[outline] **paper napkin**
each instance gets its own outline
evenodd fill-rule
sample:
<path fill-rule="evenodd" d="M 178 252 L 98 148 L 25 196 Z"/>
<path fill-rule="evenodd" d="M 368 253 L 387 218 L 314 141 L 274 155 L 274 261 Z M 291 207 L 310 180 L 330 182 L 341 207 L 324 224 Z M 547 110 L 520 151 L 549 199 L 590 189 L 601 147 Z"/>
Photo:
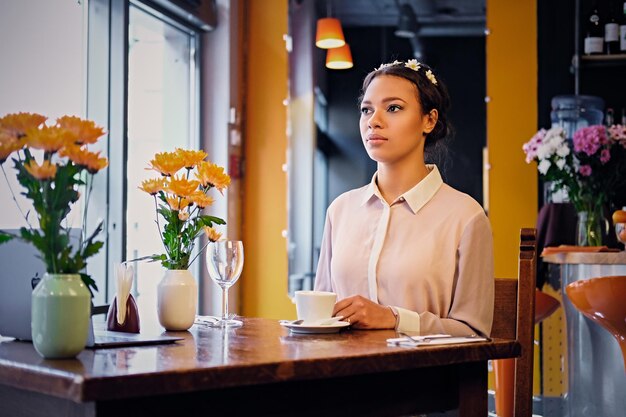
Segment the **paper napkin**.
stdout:
<path fill-rule="evenodd" d="M 453 337 L 449 335 L 435 334 L 437 335 L 412 336 L 413 343 L 406 337 L 391 338 L 387 340 L 387 344 L 395 346 L 413 347 L 420 346 L 426 346 L 441 345 L 465 343 L 470 343 L 483 341 L 487 341 L 487 338 L 474 336 L 470 337 Z"/>
<path fill-rule="evenodd" d="M 126 312 L 126 306 L 132 285 L 134 272 L 134 269 L 132 265 L 128 266 L 122 263 L 116 265 L 116 271 L 117 291 L 116 295 L 117 311 L 117 322 L 120 324 L 124 323 Z"/>

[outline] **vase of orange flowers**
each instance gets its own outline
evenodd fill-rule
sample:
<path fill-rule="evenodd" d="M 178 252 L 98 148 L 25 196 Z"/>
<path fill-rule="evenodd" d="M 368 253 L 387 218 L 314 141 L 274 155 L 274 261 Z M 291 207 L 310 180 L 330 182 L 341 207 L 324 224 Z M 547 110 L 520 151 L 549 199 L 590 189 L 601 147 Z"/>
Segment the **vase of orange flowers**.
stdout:
<path fill-rule="evenodd" d="M 204 211 L 213 204 L 214 199 L 209 195 L 212 189 L 216 189 L 221 193 L 230 185 L 230 177 L 224 172 L 224 168 L 205 160 L 208 155 L 203 151 L 176 149 L 176 151 L 159 153 L 150 162 L 149 168 L 159 173 L 160 177 L 143 181 L 139 188 L 153 196 L 159 232 L 165 252 L 151 256 L 152 261 L 159 261 L 167 271 L 158 286 L 158 315 L 161 325 L 168 330 L 178 331 L 187 330 L 195 320 L 198 291 L 196 282 L 188 269 L 204 247 L 192 258 L 192 254 L 197 238 L 204 233 L 209 241 L 218 241 L 222 235 L 213 228 L 214 225 L 224 225 L 225 221 L 221 218 L 205 214 Z"/>
<path fill-rule="evenodd" d="M 87 235 L 85 220 L 81 236 L 71 240 L 66 218 L 84 190 L 86 201 L 83 207 L 85 219 L 94 175 L 108 164 L 107 159 L 88 149 L 89 145 L 96 143 L 105 132 L 91 121 L 69 116 L 60 117 L 53 123 L 49 123 L 47 117 L 37 114 L 21 113 L 6 115 L 0 119 L 0 165 L 8 183 L 4 164 L 11 156 L 17 175 L 17 179 L 24 190 L 22 194 L 32 201 L 36 218 L 22 209 L 14 196 L 15 201 L 28 227 L 21 228 L 17 236 L 0 231 L 0 244 L 17 237 L 35 246 L 46 266 L 46 273 L 32 293 L 31 326 L 33 343 L 37 351 L 45 358 L 73 358 L 84 348 L 87 339 L 91 308 L 91 292 L 98 290 L 94 280 L 86 273 L 87 259 L 97 253 L 104 243 L 95 239 L 102 228 L 102 222 Z"/>

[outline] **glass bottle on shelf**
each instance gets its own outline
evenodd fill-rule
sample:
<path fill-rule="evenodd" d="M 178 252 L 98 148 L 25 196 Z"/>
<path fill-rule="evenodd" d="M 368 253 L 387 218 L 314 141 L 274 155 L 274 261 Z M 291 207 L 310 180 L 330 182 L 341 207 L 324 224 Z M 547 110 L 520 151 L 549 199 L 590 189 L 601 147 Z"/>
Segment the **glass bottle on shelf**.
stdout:
<path fill-rule="evenodd" d="M 584 55 L 598 54 L 602 54 L 604 49 L 604 28 L 601 22 L 600 15 L 598 11 L 597 1 L 594 1 L 586 23 L 586 33 L 584 41 Z"/>
<path fill-rule="evenodd" d="M 621 53 L 626 54 L 626 0 L 622 5 L 622 11 L 619 26 L 619 49 Z"/>
<path fill-rule="evenodd" d="M 615 54 L 619 53 L 620 44 L 619 39 L 619 26 L 617 22 L 615 5 L 613 1 L 609 1 L 609 9 L 606 18 L 604 26 L 604 32 L 605 54 Z"/>
<path fill-rule="evenodd" d="M 612 108 L 607 108 L 605 116 L 605 124 L 608 128 L 609 127 L 615 124 L 614 111 Z"/>

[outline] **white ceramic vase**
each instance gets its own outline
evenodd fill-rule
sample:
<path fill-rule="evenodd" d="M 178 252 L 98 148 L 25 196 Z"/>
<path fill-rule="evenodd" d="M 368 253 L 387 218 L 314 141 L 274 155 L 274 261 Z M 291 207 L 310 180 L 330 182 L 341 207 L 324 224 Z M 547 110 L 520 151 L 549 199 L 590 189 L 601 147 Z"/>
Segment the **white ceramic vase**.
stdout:
<path fill-rule="evenodd" d="M 167 330 L 172 331 L 184 331 L 188 329 L 193 325 L 195 318 L 197 309 L 198 289 L 197 283 L 191 273 L 187 270 L 167 270 L 164 276 L 158 285 L 158 315 L 160 324 Z"/>

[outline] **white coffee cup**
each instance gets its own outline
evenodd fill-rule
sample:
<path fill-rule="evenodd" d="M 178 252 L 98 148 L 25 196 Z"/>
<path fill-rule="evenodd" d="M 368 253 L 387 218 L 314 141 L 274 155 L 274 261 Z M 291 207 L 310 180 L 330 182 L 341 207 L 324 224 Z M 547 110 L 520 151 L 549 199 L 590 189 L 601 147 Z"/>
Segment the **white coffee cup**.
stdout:
<path fill-rule="evenodd" d="M 332 317 L 333 309 L 337 298 L 336 294 L 332 292 L 316 291 L 295 291 L 295 300 L 298 320 L 304 320 L 303 324 L 314 324 Z"/>

